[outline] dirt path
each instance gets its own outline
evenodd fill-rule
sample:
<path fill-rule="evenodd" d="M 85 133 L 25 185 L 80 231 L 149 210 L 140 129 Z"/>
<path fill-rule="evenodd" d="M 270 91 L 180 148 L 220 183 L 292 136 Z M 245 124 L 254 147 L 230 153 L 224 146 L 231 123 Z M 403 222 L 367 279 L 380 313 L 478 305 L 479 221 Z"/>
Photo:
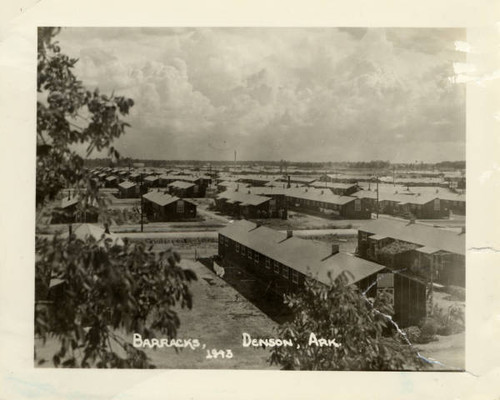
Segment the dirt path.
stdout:
<path fill-rule="evenodd" d="M 242 335 L 244 331 L 254 337 L 275 337 L 274 329 L 278 325 L 270 319 L 229 285 L 201 264 L 190 260 L 184 260 L 180 263 L 183 267 L 192 269 L 197 275 L 198 281 L 194 282 L 191 287 L 194 301 L 192 310 L 178 310 L 181 326 L 178 332 L 178 338 L 187 339 L 198 339 L 202 346 L 194 350 L 188 348 L 177 352 L 172 348 L 144 349 L 154 364 L 159 368 L 197 369 L 274 369 L 268 363 L 269 351 L 261 348 L 246 348 L 242 346 Z M 50 360 L 58 348 L 57 343 L 50 339 L 44 347 L 38 340 L 36 343 L 37 356 Z M 233 358 L 207 358 L 207 353 L 209 349 L 231 350 Z M 132 335 L 128 335 L 128 340 L 132 343 Z M 51 367 L 49 362 L 44 366 Z M 204 344 L 206 349 L 201 349 Z"/>
<path fill-rule="evenodd" d="M 465 333 L 463 333 L 447 336 L 438 336 L 438 341 L 431 342 L 427 344 L 416 345 L 416 348 L 420 351 L 421 355 L 432 360 L 437 361 L 443 365 L 435 364 L 433 369 L 440 370 L 444 369 L 449 370 L 454 370 L 456 369 L 461 370 L 465 369 Z"/>

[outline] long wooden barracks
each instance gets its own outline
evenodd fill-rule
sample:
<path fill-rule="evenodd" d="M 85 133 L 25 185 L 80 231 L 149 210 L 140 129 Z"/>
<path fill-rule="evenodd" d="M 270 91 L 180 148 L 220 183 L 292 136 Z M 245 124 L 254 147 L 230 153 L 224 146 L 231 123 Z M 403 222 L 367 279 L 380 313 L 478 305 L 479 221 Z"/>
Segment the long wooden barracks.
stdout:
<path fill-rule="evenodd" d="M 431 226 L 404 221 L 383 218 L 373 220 L 360 227 L 358 233 L 358 252 L 361 257 L 380 263 L 392 268 L 404 268 L 425 279 L 430 280 L 431 268 L 433 269 L 433 282 L 447 286 L 456 286 L 465 287 L 465 232 L 454 232 L 436 228 Z"/>
<path fill-rule="evenodd" d="M 464 235 L 442 230 L 429 226 L 413 224 L 401 221 L 379 219 L 368 223 L 360 229 L 358 240 L 358 256 L 340 252 L 337 244 L 328 244 L 294 237 L 292 231 L 281 232 L 244 220 L 232 222 L 218 233 L 218 254 L 223 266 L 236 266 L 243 267 L 259 278 L 266 289 L 278 294 L 299 290 L 304 284 L 306 277 L 311 277 L 326 285 L 330 283 L 329 273 L 333 279 L 343 273 L 349 278 L 349 284 L 354 284 L 369 297 L 374 297 L 381 292 L 389 292 L 392 296 L 394 311 L 394 319 L 402 327 L 418 324 L 427 314 L 427 305 L 429 286 L 429 266 L 433 264 L 435 272 L 435 284 L 463 286 L 465 277 L 465 244 Z"/>
<path fill-rule="evenodd" d="M 416 324 L 427 315 L 427 301 L 431 287 L 441 286 L 456 286 L 465 287 L 465 232 L 457 233 L 411 222 L 381 218 L 371 221 L 359 228 L 358 235 L 358 255 L 363 258 L 387 266 L 386 272 L 393 272 L 385 282 L 385 290 L 393 293 L 394 319 L 403 327 Z"/>
<path fill-rule="evenodd" d="M 220 231 L 218 237 L 218 253 L 224 265 L 238 265 L 248 269 L 264 281 L 267 288 L 278 294 L 294 291 L 303 286 L 306 276 L 311 276 L 323 284 L 330 284 L 330 273 L 333 280 L 343 273 L 347 276 L 349 284 L 356 284 L 362 291 L 371 288 L 367 293 L 368 297 L 375 294 L 376 288 L 377 273 L 383 271 L 385 267 L 376 263 L 356 257 L 347 253 L 340 252 L 337 244 L 329 244 L 294 237 L 292 231 L 281 232 L 244 220 L 239 220 L 231 223 Z"/>

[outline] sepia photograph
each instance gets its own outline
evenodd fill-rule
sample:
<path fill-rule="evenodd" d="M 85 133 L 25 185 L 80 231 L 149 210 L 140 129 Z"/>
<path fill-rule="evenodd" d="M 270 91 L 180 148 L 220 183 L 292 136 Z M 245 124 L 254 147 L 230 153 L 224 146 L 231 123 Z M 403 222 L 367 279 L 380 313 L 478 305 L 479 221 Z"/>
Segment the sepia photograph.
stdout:
<path fill-rule="evenodd" d="M 466 63 L 466 28 L 225 27 L 147 28 L 39 27 L 37 31 L 35 287 L 34 302 L 34 364 L 36 368 L 129 368 L 348 371 L 465 371 L 466 239 L 466 86 L 457 76 L 457 67 Z"/>

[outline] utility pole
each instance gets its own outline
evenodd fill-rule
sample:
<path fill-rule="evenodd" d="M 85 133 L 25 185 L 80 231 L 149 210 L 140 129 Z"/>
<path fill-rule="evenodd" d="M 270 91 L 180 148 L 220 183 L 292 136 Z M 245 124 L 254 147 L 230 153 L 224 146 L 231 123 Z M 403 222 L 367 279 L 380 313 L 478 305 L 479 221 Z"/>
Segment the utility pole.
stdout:
<path fill-rule="evenodd" d="M 143 218 L 144 210 L 143 191 L 143 175 L 141 171 L 140 176 L 140 194 L 141 198 L 140 209 L 140 216 L 141 234 L 143 231 Z"/>
<path fill-rule="evenodd" d="M 379 178 L 377 174 L 376 179 L 376 183 L 377 201 L 377 205 L 376 210 L 377 220 L 379 217 Z"/>

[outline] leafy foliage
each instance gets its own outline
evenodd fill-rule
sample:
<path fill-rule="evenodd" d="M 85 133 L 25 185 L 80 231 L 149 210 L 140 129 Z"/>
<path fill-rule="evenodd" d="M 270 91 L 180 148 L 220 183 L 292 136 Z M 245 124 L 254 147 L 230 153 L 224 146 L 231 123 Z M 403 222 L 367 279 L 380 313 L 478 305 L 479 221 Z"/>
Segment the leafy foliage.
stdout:
<path fill-rule="evenodd" d="M 53 199 L 60 190 L 69 186 L 82 186 L 89 193 L 97 194 L 95 184 L 86 176 L 83 159 L 71 147 L 78 143 L 87 145 L 87 156 L 94 150 L 99 151 L 107 148 L 109 157 L 119 158 L 119 154 L 111 145 L 112 141 L 123 134 L 128 124 L 121 119 L 120 115 L 126 116 L 134 103 L 132 99 L 119 96 L 101 94 L 98 89 L 91 91 L 86 89 L 73 73 L 73 69 L 78 60 L 63 54 L 59 45 L 53 39 L 60 29 L 54 28 L 40 28 L 38 34 L 38 53 L 37 88 L 38 93 L 37 110 L 37 182 L 36 202 L 38 206 L 48 199 Z"/>
<path fill-rule="evenodd" d="M 180 255 L 172 250 L 158 254 L 141 244 L 114 245 L 104 234 L 102 238 L 77 238 L 73 235 L 66 239 L 56 236 L 51 239 L 36 237 L 35 294 L 35 335 L 44 341 L 54 336 L 61 346 L 52 359 L 55 366 L 70 367 L 84 367 L 145 368 L 151 366 L 145 353 L 125 341 L 122 337 L 131 332 L 138 333 L 147 338 L 158 332 L 174 338 L 180 323 L 173 306 L 191 307 L 192 301 L 188 283 L 197 278 L 193 272 L 179 267 Z M 77 196 L 76 220 L 83 220 L 91 213 L 99 212 L 99 221 L 106 223 L 112 215 L 107 208 L 107 199 L 99 194 L 99 187 L 84 168 L 84 159 L 73 150 L 75 144 L 86 144 L 88 156 L 92 151 L 108 149 L 108 156 L 116 160 L 120 155 L 110 144 L 124 133 L 128 124 L 120 118 L 127 116 L 134 100 L 119 96 L 101 94 L 98 89 L 89 92 L 72 72 L 78 60 L 70 58 L 62 53 L 58 43 L 52 41 L 60 30 L 56 28 L 40 28 L 38 34 L 37 170 L 36 183 L 36 210 L 41 210 L 48 200 L 59 198 L 65 188 L 72 188 L 63 194 L 70 199 Z"/>
<path fill-rule="evenodd" d="M 35 334 L 44 340 L 49 336 L 55 336 L 61 344 L 61 348 L 53 357 L 54 364 L 75 367 L 129 367 L 142 368 L 148 365 L 145 355 L 132 347 L 120 336 L 120 332 L 135 332 L 149 339 L 159 332 L 170 338 L 175 337 L 180 322 L 173 308 L 177 303 L 182 307 L 192 308 L 192 299 L 188 284 L 197 277 L 192 271 L 183 269 L 176 264 L 181 258 L 173 249 L 157 254 L 147 251 L 144 244 L 131 244 L 126 241 L 124 246 L 113 245 L 106 237 L 97 240 L 90 236 L 84 240 L 73 237 L 66 239 L 57 236 L 52 239 L 37 239 L 37 296 L 47 294 L 51 285 L 55 282 L 59 284 L 48 298 L 53 306 L 39 306 L 36 310 Z"/>
<path fill-rule="evenodd" d="M 436 333 L 445 336 L 463 332 L 465 329 L 465 314 L 464 307 L 459 304 L 451 304 L 445 309 L 436 304 L 433 308 L 431 314 L 432 318 L 436 321 L 437 326 Z"/>
<path fill-rule="evenodd" d="M 280 338 L 290 339 L 301 346 L 277 347 L 272 349 L 270 363 L 280 365 L 283 369 L 304 370 L 385 370 L 418 369 L 423 365 L 422 361 L 408 343 L 398 340 L 390 336 L 390 327 L 387 316 L 392 314 L 391 307 L 385 297 L 379 298 L 373 303 L 363 296 L 355 287 L 347 285 L 347 278 L 340 276 L 328 286 L 322 284 L 312 279 L 307 279 L 304 290 L 294 294 L 285 296 L 285 303 L 292 309 L 294 319 L 278 328 Z M 341 347 L 308 345 L 311 332 L 319 338 L 334 339 Z"/>

